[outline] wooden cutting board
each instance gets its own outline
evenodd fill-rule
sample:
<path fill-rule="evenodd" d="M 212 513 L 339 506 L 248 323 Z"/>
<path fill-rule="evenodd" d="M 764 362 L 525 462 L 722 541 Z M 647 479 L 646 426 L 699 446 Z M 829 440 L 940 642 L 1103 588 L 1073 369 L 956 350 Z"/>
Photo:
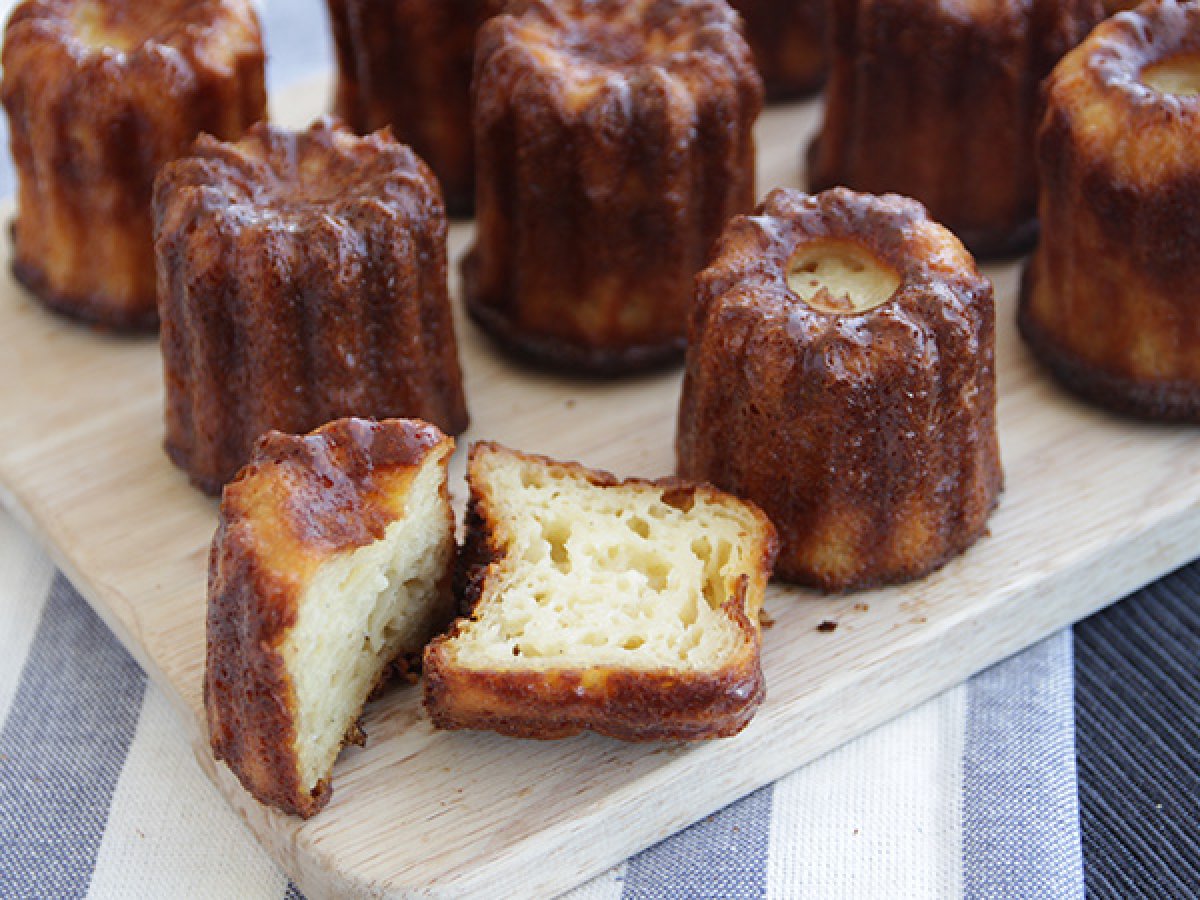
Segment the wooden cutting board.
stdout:
<path fill-rule="evenodd" d="M 766 605 L 776 624 L 765 633 L 764 665 L 769 699 L 740 737 L 699 745 L 633 746 L 591 736 L 544 743 L 432 730 L 410 685 L 394 688 L 366 712 L 367 747 L 347 749 L 336 766 L 331 806 L 308 823 L 260 807 L 208 753 L 201 698 L 204 653 L 205 559 L 215 522 L 215 503 L 193 491 L 162 453 L 160 360 L 155 340 L 104 336 L 44 313 L 6 275 L 0 276 L 0 481 L 4 501 L 45 542 L 64 571 L 178 708 L 200 763 L 261 841 L 309 896 L 546 896 L 568 888 L 1195 557 L 1200 550 L 1200 428 L 1140 425 L 1079 405 L 1036 368 L 1014 333 L 1016 264 L 990 269 L 998 297 L 999 418 L 1007 488 L 986 540 L 936 574 L 910 586 L 833 598 L 776 585 Z M 468 441 L 483 438 L 632 475 L 658 476 L 671 472 L 679 372 L 605 383 L 552 377 L 515 366 L 461 319 L 459 330 L 473 422 L 452 468 L 452 490 L 461 507 L 463 455 Z M 769 111 L 761 122 L 760 186 L 799 185 L 801 151 L 816 122 L 815 103 Z M 328 91 L 323 81 L 285 95 L 278 119 L 300 125 L 321 108 Z M 468 245 L 470 228 L 452 230 L 452 259 Z M 832 634 L 816 630 L 826 620 L 839 623 Z"/>

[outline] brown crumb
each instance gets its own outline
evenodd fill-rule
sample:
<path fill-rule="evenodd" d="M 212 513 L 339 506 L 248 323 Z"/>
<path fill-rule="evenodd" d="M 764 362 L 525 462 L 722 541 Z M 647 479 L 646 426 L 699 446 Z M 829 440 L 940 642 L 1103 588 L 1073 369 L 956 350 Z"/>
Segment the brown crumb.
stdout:
<path fill-rule="evenodd" d="M 867 603 L 859 602 L 854 604 L 854 610 L 860 612 L 865 612 L 869 611 L 869 606 Z"/>
<path fill-rule="evenodd" d="M 765 608 L 761 608 L 758 613 L 759 623 L 762 628 L 767 629 L 771 628 L 776 624 L 776 620 L 767 612 Z"/>
<path fill-rule="evenodd" d="M 361 726 L 361 721 L 356 721 L 348 729 L 343 743 L 360 747 L 366 746 L 366 735 Z"/>
<path fill-rule="evenodd" d="M 834 621 L 826 620 L 819 623 L 816 627 L 816 631 L 823 633 L 833 633 L 838 627 L 838 622 Z"/>
<path fill-rule="evenodd" d="M 576 405 L 576 399 L 567 399 L 565 402 L 565 407 L 568 409 L 574 409 Z"/>

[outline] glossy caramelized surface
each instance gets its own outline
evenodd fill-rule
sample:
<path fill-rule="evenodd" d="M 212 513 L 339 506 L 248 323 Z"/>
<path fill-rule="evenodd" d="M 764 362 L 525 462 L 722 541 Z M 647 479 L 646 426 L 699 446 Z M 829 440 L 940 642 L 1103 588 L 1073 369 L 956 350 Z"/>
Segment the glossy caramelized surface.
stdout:
<path fill-rule="evenodd" d="M 446 278 L 446 220 L 438 186 L 428 168 L 409 150 L 383 133 L 361 138 L 325 120 L 300 133 L 259 125 L 233 145 L 202 137 L 189 156 L 162 169 L 156 189 L 156 249 L 160 263 L 168 452 L 200 488 L 213 493 L 247 461 L 257 436 L 271 428 L 299 433 L 344 415 L 423 418 L 454 434 L 466 429 L 467 417 Z"/>
<path fill-rule="evenodd" d="M 678 470 L 683 477 L 701 479 L 760 504 L 780 532 L 781 548 L 776 575 L 827 590 L 843 590 L 909 579 L 926 573 L 969 546 L 983 530 L 1002 484 L 995 416 L 993 289 L 960 242 L 913 201 L 893 195 L 877 197 L 835 188 L 816 197 L 790 190 L 772 191 L 754 215 L 734 218 L 721 238 L 711 264 L 698 279 L 677 436 Z M 840 244 L 860 260 L 895 279 L 894 291 L 865 303 L 806 302 L 788 285 L 794 262 L 814 247 L 821 259 Z"/>
<path fill-rule="evenodd" d="M 1169 421 L 1200 421 L 1200 205 L 1200 96 L 1191 91 L 1200 58 L 1200 4 L 1161 0 L 1106 21 L 1058 67 L 1046 85 L 1046 111 L 1038 136 L 1042 240 L 1028 268 L 1020 308 L 1021 331 L 1038 356 L 1067 386 L 1095 402 L 1134 415 Z"/>

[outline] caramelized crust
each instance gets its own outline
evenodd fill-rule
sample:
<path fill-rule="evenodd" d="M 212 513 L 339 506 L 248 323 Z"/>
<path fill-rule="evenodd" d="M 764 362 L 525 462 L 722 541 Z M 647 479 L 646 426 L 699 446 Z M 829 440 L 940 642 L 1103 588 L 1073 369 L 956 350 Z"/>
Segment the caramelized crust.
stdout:
<path fill-rule="evenodd" d="M 402 420 L 379 422 L 349 419 L 334 422 L 305 437 L 269 431 L 257 444 L 252 460 L 224 490 L 209 562 L 207 649 L 204 692 L 212 749 L 217 760 L 224 760 L 249 792 L 262 802 L 308 818 L 325 806 L 331 794 L 328 779 L 306 792 L 299 783 L 296 744 L 297 709 L 291 676 L 281 648 L 297 617 L 301 592 L 319 566 L 333 556 L 380 540 L 388 523 L 404 512 L 395 505 L 430 454 L 448 458 L 454 442 L 426 423 Z M 447 497 L 444 512 L 453 521 Z"/>
<path fill-rule="evenodd" d="M 424 658 L 424 704 L 435 726 L 444 729 L 485 729 L 520 738 L 561 739 L 588 730 L 626 741 L 699 740 L 733 736 L 747 726 L 766 694 L 760 662 L 761 634 L 757 611 L 778 549 L 773 528 L 760 511 L 755 510 L 767 539 L 759 548 L 757 571 L 741 580 L 722 608 L 744 637 L 739 655 L 714 672 L 658 671 L 602 666 L 483 671 L 458 664 L 450 646 L 468 622 L 461 618 L 426 647 Z M 456 589 L 463 616 L 473 617 L 495 566 L 511 551 L 495 501 L 482 486 L 474 471 L 477 457 L 495 445 L 483 441 L 473 446 L 468 471 L 469 494 L 464 545 L 460 553 Z M 518 456 L 578 476 L 599 487 L 643 485 L 664 489 L 671 504 L 687 509 L 696 496 L 723 499 L 712 487 L 670 478 L 657 480 L 619 479 L 609 473 L 519 452 Z"/>
<path fill-rule="evenodd" d="M 201 137 L 189 156 L 162 169 L 155 197 L 166 399 L 166 449 L 201 489 L 214 493 L 248 458 L 256 437 L 270 428 L 299 433 L 344 415 L 420 417 L 455 435 L 466 429 L 467 417 L 446 282 L 446 217 L 433 173 L 410 150 L 383 133 L 361 138 L 324 120 L 298 135 L 260 124 L 236 145 Z"/>
<path fill-rule="evenodd" d="M 994 0 L 984 3 L 962 3 L 955 0 L 832 0 L 831 62 L 824 126 L 809 151 L 809 182 L 814 191 L 840 184 L 873 194 L 893 191 L 922 201 L 933 219 L 952 229 L 977 255 L 1001 255 L 1024 249 L 1036 235 L 1036 178 L 1032 147 L 1039 113 L 1038 85 L 1067 50 L 1074 46 L 1103 15 L 1100 0 Z"/>
<path fill-rule="evenodd" d="M 501 0 L 328 0 L 338 65 L 335 112 L 360 134 L 388 127 L 428 163 L 441 182 L 447 206 L 452 214 L 468 213 L 472 209 L 474 173 L 470 117 L 470 92 L 476 32 L 485 19 L 503 5 Z"/>
<path fill-rule="evenodd" d="M 266 114 L 263 47 L 251 0 L 162 0 L 152 3 L 112 0 L 28 0 L 17 7 L 5 28 L 3 102 L 10 122 L 12 151 L 18 179 L 18 214 L 13 227 L 15 276 L 49 307 L 82 320 L 120 329 L 148 329 L 156 324 L 151 201 L 153 179 L 160 165 L 181 155 L 202 131 L 232 140 Z"/>
<path fill-rule="evenodd" d="M 754 216 L 734 218 L 721 238 L 712 264 L 698 279 L 677 436 L 678 470 L 683 477 L 705 480 L 761 506 L 779 530 L 782 548 L 775 574 L 832 592 L 918 578 L 967 548 L 982 534 L 1002 484 L 995 420 L 993 289 L 953 234 L 929 220 L 920 203 L 893 195 L 874 197 L 836 188 L 814 197 L 790 190 L 772 191 Z M 832 242 L 854 248 L 895 274 L 899 285 L 887 300 L 867 312 L 830 312 L 801 300 L 788 285 L 789 270 L 798 251 Z"/>
<path fill-rule="evenodd" d="M 1125 413 L 1162 421 L 1200 422 L 1200 96 L 1162 92 L 1142 81 L 1147 69 L 1177 59 L 1200 64 L 1200 5 L 1165 0 L 1119 15 L 1098 27 L 1055 71 L 1046 84 L 1046 111 L 1038 136 L 1042 240 L 1026 271 L 1019 311 L 1020 330 L 1033 351 L 1064 384 L 1091 401 Z"/>
<path fill-rule="evenodd" d="M 730 4 L 743 17 L 746 40 L 752 48 L 758 69 L 763 79 L 768 99 L 776 101 L 790 100 L 808 95 L 820 87 L 825 78 L 827 66 L 826 35 L 828 20 L 827 0 L 730 0 Z"/>
<path fill-rule="evenodd" d="M 595 0 L 530 0 L 509 5 L 513 14 L 495 17 L 480 30 L 474 87 L 477 164 L 477 243 L 464 267 L 468 308 L 475 320 L 500 341 L 535 359 L 573 368 L 611 373 L 646 366 L 677 356 L 683 347 L 691 281 L 728 216 L 751 208 L 754 188 L 753 124 L 762 106 L 762 87 L 732 11 L 722 0 Z"/>

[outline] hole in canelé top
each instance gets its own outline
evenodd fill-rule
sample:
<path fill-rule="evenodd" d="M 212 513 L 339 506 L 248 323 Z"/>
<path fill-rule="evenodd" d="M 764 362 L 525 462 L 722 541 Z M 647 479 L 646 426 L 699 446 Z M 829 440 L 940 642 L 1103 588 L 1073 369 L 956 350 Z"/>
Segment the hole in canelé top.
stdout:
<path fill-rule="evenodd" d="M 1158 92 L 1183 96 L 1200 96 L 1200 55 L 1180 55 L 1169 58 L 1144 69 L 1141 74 L 1141 81 Z"/>
<path fill-rule="evenodd" d="M 859 314 L 875 308 L 890 300 L 902 282 L 897 272 L 864 248 L 847 242 L 831 240 L 821 240 L 800 245 L 789 261 L 787 279 L 789 288 L 796 296 L 815 309 L 834 314 Z"/>

